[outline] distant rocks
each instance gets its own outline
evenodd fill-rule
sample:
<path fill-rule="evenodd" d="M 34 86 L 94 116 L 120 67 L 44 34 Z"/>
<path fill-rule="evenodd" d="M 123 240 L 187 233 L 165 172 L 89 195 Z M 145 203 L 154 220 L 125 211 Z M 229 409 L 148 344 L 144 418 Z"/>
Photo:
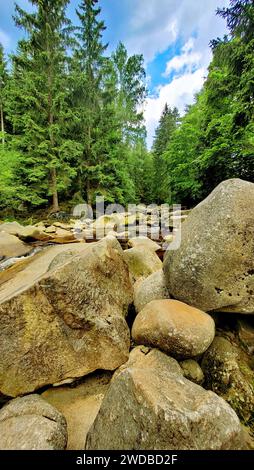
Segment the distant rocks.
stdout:
<path fill-rule="evenodd" d="M 32 249 L 30 246 L 26 245 L 20 240 L 17 237 L 6 232 L 1 232 L 0 230 L 0 259 L 13 258 L 24 256 L 30 253 Z"/>
<path fill-rule="evenodd" d="M 227 312 L 246 313 L 254 313 L 254 184 L 238 179 L 232 179 L 222 183 L 201 203 L 193 210 L 182 227 L 182 240 L 180 248 L 175 251 L 168 251 L 164 263 L 164 271 L 168 288 L 173 297 L 205 311 L 210 311 L 214 310 Z"/>
<path fill-rule="evenodd" d="M 197 309 L 175 300 L 155 300 L 146 305 L 137 316 L 134 322 L 132 330 L 132 337 L 136 343 L 156 347 L 176 358 L 183 359 L 192 358 L 204 353 L 212 343 L 215 335 L 215 325 L 213 319 L 207 314 Z"/>
<path fill-rule="evenodd" d="M 140 248 L 140 247 L 153 252 L 156 252 L 161 249 L 161 246 L 157 243 L 147 237 L 142 237 L 144 236 L 140 237 L 136 237 L 130 238 L 129 242 L 129 246 L 132 248 Z"/>
<path fill-rule="evenodd" d="M 0 412 L 0 450 L 64 450 L 67 443 L 67 430 L 66 421 L 63 415 L 38 395 L 30 395 L 25 397 L 16 399 L 9 402 Z"/>

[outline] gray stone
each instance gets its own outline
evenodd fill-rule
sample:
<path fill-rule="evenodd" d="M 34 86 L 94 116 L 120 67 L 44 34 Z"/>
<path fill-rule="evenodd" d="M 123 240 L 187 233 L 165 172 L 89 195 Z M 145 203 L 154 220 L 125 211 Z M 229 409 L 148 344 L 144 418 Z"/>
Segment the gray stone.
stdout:
<path fill-rule="evenodd" d="M 212 392 L 206 391 L 201 387 L 185 379 L 176 361 L 158 352 L 154 353 L 145 351 L 143 359 L 131 356 L 129 361 L 116 372 L 102 403 L 100 410 L 88 434 L 85 448 L 89 450 L 225 450 L 246 448 L 244 435 L 238 417 L 225 401 Z M 138 356 L 143 353 L 139 349 Z"/>
<path fill-rule="evenodd" d="M 237 179 L 222 182 L 204 201 L 194 208 L 182 226 L 182 239 L 180 248 L 175 251 L 169 251 L 165 257 L 164 266 L 164 271 L 168 288 L 173 297 L 205 311 L 211 311 L 215 310 L 223 312 L 254 313 L 254 196 L 254 184 Z"/>
<path fill-rule="evenodd" d="M 153 300 L 169 299 L 170 297 L 168 289 L 166 285 L 163 271 L 159 270 L 148 277 L 144 280 L 137 281 L 134 286 L 134 303 L 136 311 L 139 312 L 150 302 Z"/>
<path fill-rule="evenodd" d="M 67 428 L 66 421 L 63 415 L 38 395 L 28 395 L 28 396 L 10 401 L 0 412 L 0 450 L 64 450 L 67 443 Z"/>

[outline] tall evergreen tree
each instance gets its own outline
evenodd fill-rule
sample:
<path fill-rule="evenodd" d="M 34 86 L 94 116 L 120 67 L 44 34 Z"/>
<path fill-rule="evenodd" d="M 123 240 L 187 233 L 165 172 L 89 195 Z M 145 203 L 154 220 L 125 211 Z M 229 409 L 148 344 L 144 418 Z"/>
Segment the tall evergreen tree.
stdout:
<path fill-rule="evenodd" d="M 159 124 L 156 130 L 155 137 L 152 150 L 153 154 L 154 164 L 154 195 L 155 199 L 158 203 L 165 202 L 168 198 L 168 190 L 163 183 L 166 177 L 167 167 L 166 169 L 165 161 L 163 155 L 167 148 L 172 138 L 172 136 L 179 122 L 180 116 L 177 108 L 170 109 L 167 104 L 166 104 L 159 122 Z"/>
<path fill-rule="evenodd" d="M 27 39 L 20 41 L 17 55 L 13 57 L 12 103 L 9 105 L 16 136 L 15 142 L 22 153 L 22 160 L 17 173 L 23 188 L 19 198 L 36 206 L 47 201 L 48 196 L 52 196 L 52 211 L 59 211 L 59 193 L 65 190 L 68 186 L 74 173 L 69 162 L 69 156 L 76 151 L 76 147 L 67 134 L 68 121 L 71 117 L 71 112 L 67 103 L 68 90 L 66 85 L 67 81 L 67 56 L 66 51 L 69 43 L 67 33 L 70 23 L 66 17 L 66 7 L 70 0 L 29 0 L 35 8 L 34 13 L 28 13 L 16 5 L 15 23 L 27 32 Z"/>
<path fill-rule="evenodd" d="M 104 53 L 108 45 L 103 43 L 103 33 L 106 28 L 103 21 L 101 21 L 99 17 L 101 10 L 98 6 L 98 0 L 83 0 L 79 6 L 77 13 L 80 23 L 77 35 L 77 44 L 74 56 L 73 65 L 75 81 L 74 88 L 74 98 L 76 102 L 79 121 L 79 130 L 81 141 L 83 146 L 83 150 L 80 156 L 80 161 L 78 170 L 79 178 L 79 189 L 82 194 L 84 185 L 88 202 L 91 203 L 93 196 L 93 188 L 96 187 L 98 178 L 98 157 L 95 153 L 96 134 L 98 125 L 98 120 L 101 113 L 101 93 L 104 67 L 105 63 Z"/>
<path fill-rule="evenodd" d="M 1 127 L 0 125 L 2 147 L 3 146 L 4 148 L 5 142 L 5 115 L 4 117 L 5 111 L 5 94 L 7 83 L 7 78 L 8 78 L 6 62 L 4 56 L 4 52 L 3 47 L 0 43 L 0 119 Z"/>

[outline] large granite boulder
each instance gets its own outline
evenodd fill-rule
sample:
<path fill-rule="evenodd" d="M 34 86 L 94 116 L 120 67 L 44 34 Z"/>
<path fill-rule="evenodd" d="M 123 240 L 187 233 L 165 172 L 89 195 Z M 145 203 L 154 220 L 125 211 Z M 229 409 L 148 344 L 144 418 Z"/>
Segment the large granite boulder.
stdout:
<path fill-rule="evenodd" d="M 64 450 L 67 443 L 67 427 L 65 417 L 51 405 L 38 395 L 29 395 L 25 397 L 12 400 L 0 410 L 0 450 Z"/>
<path fill-rule="evenodd" d="M 1 317 L 0 340 L 0 391 L 7 396 L 16 396 L 33 391 L 48 384 L 56 384 L 86 375 L 98 369 L 114 370 L 128 359 L 130 343 L 129 329 L 125 320 L 129 305 L 133 300 L 133 290 L 121 247 L 116 239 L 106 239 L 94 244 L 78 244 L 70 251 L 64 252 L 60 249 L 58 255 L 43 265 L 43 257 L 48 255 L 43 253 L 30 264 L 26 271 L 3 285 L 0 289 L 0 313 Z"/>
<path fill-rule="evenodd" d="M 245 448 L 244 434 L 237 416 L 230 406 L 220 397 L 185 379 L 177 362 L 159 351 L 144 351 L 140 349 L 131 353 L 130 360 L 116 372 L 102 403 L 100 410 L 87 436 L 86 449 L 91 450 L 224 450 Z"/>
<path fill-rule="evenodd" d="M 232 179 L 222 183 L 201 203 L 191 212 L 182 228 L 182 240 L 180 248 L 175 251 L 169 251 L 165 257 L 164 270 L 168 288 L 173 297 L 205 311 L 210 311 L 214 310 L 227 312 L 254 313 L 254 196 L 254 184 L 238 179 Z"/>
<path fill-rule="evenodd" d="M 192 358 L 205 352 L 211 344 L 215 335 L 215 326 L 214 321 L 210 315 L 197 309 L 175 300 L 155 300 L 146 305 L 137 316 L 133 324 L 132 333 L 133 340 L 138 344 L 156 347 L 165 352 L 179 359 Z"/>

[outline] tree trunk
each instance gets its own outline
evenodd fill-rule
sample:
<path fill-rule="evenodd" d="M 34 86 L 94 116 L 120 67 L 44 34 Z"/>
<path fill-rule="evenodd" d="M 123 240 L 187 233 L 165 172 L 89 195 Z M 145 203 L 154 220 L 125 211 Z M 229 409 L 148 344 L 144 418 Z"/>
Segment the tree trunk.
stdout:
<path fill-rule="evenodd" d="M 87 165 L 89 167 L 91 159 L 91 128 L 89 125 L 88 130 L 88 140 Z M 90 206 L 92 203 L 92 198 L 90 181 L 91 180 L 87 179 L 86 189 L 87 195 L 87 202 Z"/>
<path fill-rule="evenodd" d="M 54 76 L 52 60 L 52 50 L 49 43 L 48 36 L 47 38 L 47 50 L 48 68 L 47 72 L 48 90 L 48 118 L 49 132 L 50 142 L 52 153 L 55 146 L 55 140 L 54 136 L 52 132 L 52 127 L 54 123 L 53 99 L 53 76 Z M 57 175 L 56 168 L 54 167 L 50 169 L 50 176 L 51 182 L 50 180 L 52 195 L 52 212 L 59 212 L 59 204 L 57 186 Z"/>
<path fill-rule="evenodd" d="M 92 197 L 90 184 L 90 180 L 87 180 L 86 188 L 87 196 L 87 201 L 88 205 L 92 205 Z"/>
<path fill-rule="evenodd" d="M 5 132 L 4 123 L 3 106 L 1 102 L 0 107 L 0 114 L 1 126 L 2 140 L 2 144 L 4 147 L 5 143 Z"/>
<path fill-rule="evenodd" d="M 59 205 L 57 187 L 57 177 L 56 170 L 57 169 L 53 168 L 51 170 L 51 177 L 52 193 L 53 201 L 52 208 L 52 212 L 58 212 L 59 210 Z"/>

